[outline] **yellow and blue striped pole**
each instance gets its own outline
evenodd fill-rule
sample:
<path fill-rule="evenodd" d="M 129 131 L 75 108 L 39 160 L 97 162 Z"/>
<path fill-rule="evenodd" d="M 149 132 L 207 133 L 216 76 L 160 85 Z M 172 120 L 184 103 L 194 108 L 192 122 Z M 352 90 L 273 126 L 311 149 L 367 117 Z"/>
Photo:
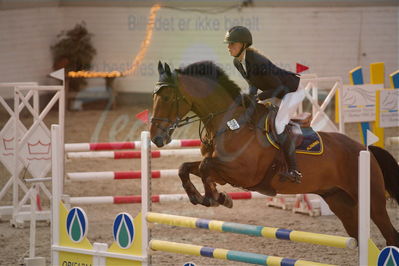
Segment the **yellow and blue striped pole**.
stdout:
<path fill-rule="evenodd" d="M 208 258 L 223 259 L 225 260 L 241 262 L 259 265 L 278 266 L 333 266 L 330 264 L 326 264 L 308 261 L 304 260 L 300 260 L 271 256 L 264 255 L 253 253 L 229 250 L 196 245 L 179 243 L 167 241 L 159 240 L 151 240 L 149 245 L 152 250 L 172 253 L 176 253 L 188 255 L 208 257 Z"/>
<path fill-rule="evenodd" d="M 299 231 L 277 228 L 251 225 L 204 219 L 189 217 L 166 214 L 149 212 L 147 215 L 147 221 L 149 222 L 174 226 L 190 228 L 197 228 L 206 229 L 212 231 L 227 232 L 275 239 L 288 240 L 298 242 L 308 243 L 333 247 L 355 249 L 357 246 L 357 242 L 355 238 L 321 234 Z"/>

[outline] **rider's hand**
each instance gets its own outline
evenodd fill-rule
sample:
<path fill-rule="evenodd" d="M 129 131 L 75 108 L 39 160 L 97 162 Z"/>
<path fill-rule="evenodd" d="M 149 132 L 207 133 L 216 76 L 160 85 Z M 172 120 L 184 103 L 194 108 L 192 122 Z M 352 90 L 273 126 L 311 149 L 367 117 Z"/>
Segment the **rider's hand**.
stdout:
<path fill-rule="evenodd" d="M 261 92 L 258 96 L 258 99 L 262 101 L 275 96 L 273 92 L 274 91 L 265 91 Z"/>
<path fill-rule="evenodd" d="M 248 89 L 250 95 L 256 95 L 258 90 L 256 87 L 251 85 Z"/>

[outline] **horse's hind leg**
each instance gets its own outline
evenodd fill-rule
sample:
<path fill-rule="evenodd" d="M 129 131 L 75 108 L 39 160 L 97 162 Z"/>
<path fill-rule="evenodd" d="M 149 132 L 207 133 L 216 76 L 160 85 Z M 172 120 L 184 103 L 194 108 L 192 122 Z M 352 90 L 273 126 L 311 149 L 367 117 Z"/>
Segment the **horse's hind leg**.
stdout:
<path fill-rule="evenodd" d="M 179 176 L 182 182 L 182 185 L 186 192 L 188 196 L 191 203 L 195 205 L 200 204 L 209 207 L 213 206 L 214 207 L 220 204 L 229 208 L 231 208 L 233 204 L 231 198 L 224 192 L 220 193 L 216 190 L 216 186 L 215 182 L 209 182 L 209 174 L 211 173 L 210 166 L 209 162 L 210 158 L 206 158 L 204 161 L 188 162 L 182 164 L 179 169 Z M 203 183 L 205 191 L 205 196 L 202 196 L 192 183 L 189 174 L 193 174 L 200 177 Z"/>
<path fill-rule="evenodd" d="M 378 228 L 384 237 L 386 241 L 387 246 L 395 246 L 399 247 L 399 234 L 393 226 L 388 215 L 386 208 L 386 201 L 385 196 L 383 190 L 374 189 L 372 188 L 370 203 L 371 203 L 371 211 L 370 209 L 371 218 Z"/>
<path fill-rule="evenodd" d="M 218 173 L 214 169 L 214 164 L 216 159 L 212 158 L 205 158 L 201 163 L 199 169 L 200 175 L 204 186 L 205 192 L 205 197 L 204 199 L 206 204 L 210 206 L 217 206 L 220 204 L 231 209 L 233 205 L 232 198 L 224 192 L 219 193 L 216 188 L 216 183 L 209 180 L 211 176 L 218 176 Z M 205 201 L 210 201 L 208 202 Z"/>
<path fill-rule="evenodd" d="M 201 175 L 199 168 L 201 161 L 197 161 L 195 162 L 187 162 L 182 164 L 179 169 L 179 176 L 182 182 L 182 185 L 186 192 L 188 196 L 191 203 L 195 205 L 199 204 L 203 205 L 207 207 L 214 207 L 219 206 L 219 202 L 221 204 L 225 203 L 229 208 L 228 200 L 225 200 L 228 196 L 223 193 L 218 193 L 216 189 L 216 184 L 213 182 L 208 182 L 206 178 L 202 178 L 202 173 Z M 192 183 L 189 174 L 193 174 L 201 178 L 203 183 L 205 191 L 205 196 L 202 196 L 196 188 Z"/>
<path fill-rule="evenodd" d="M 358 240 L 358 215 L 356 203 L 346 192 L 340 189 L 336 188 L 326 193 L 319 195 L 326 201 L 330 208 L 341 221 L 348 235 Z"/>
<path fill-rule="evenodd" d="M 352 237 L 358 239 L 358 212 L 357 203 L 347 193 L 339 189 L 321 195 L 328 204 L 330 208 L 337 216 L 341 221 L 347 232 Z M 383 191 L 376 191 L 374 188 L 371 199 L 371 211 L 370 209 L 371 218 L 377 226 L 386 240 L 387 245 L 399 246 L 399 234 L 392 225 L 386 210 L 386 202 Z"/>

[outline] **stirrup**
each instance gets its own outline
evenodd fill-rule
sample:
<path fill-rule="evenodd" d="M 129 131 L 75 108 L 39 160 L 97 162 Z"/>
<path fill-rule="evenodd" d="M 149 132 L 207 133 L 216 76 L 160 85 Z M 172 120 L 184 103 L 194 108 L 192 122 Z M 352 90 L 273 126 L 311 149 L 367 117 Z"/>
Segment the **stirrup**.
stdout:
<path fill-rule="evenodd" d="M 291 170 L 281 173 L 280 174 L 283 180 L 281 181 L 284 181 L 284 179 L 287 179 L 291 181 L 291 182 L 298 183 L 298 184 L 301 183 L 302 174 L 299 171 L 295 169 L 291 169 Z"/>

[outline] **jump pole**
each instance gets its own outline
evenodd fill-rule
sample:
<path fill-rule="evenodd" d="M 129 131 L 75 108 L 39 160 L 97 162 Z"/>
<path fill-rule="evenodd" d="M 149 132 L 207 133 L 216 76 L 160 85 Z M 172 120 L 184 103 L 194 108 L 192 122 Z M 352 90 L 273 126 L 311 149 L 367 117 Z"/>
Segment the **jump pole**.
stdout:
<path fill-rule="evenodd" d="M 273 256 L 259 254 L 247 252 L 235 251 L 219 248 L 215 248 L 203 246 L 188 244 L 159 240 L 150 240 L 150 248 L 153 250 L 166 252 L 171 253 L 177 253 L 186 255 L 199 256 L 218 259 L 241 262 L 252 264 L 274 266 L 334 266 L 330 264 L 326 264 L 303 260 L 298 260 Z"/>
<path fill-rule="evenodd" d="M 65 144 L 65 151 L 68 152 L 91 151 L 104 151 L 108 150 L 141 149 L 141 141 L 132 141 L 130 142 L 114 142 L 92 143 L 69 143 Z M 201 141 L 198 139 L 173 139 L 170 143 L 164 146 L 164 148 L 177 148 L 198 147 L 201 145 Z M 153 147 L 157 147 L 153 144 L 149 144 Z"/>
<path fill-rule="evenodd" d="M 357 247 L 357 243 L 356 239 L 349 237 L 335 236 L 331 235 L 314 233 L 271 227 L 258 226 L 252 225 L 205 219 L 158 213 L 148 212 L 147 217 L 148 222 L 180 227 L 204 229 L 211 231 L 233 233 L 245 235 L 269 238 L 284 240 L 328 246 L 333 247 L 354 249 Z"/>
<path fill-rule="evenodd" d="M 74 197 L 70 197 L 65 200 L 72 205 L 81 204 L 138 204 L 142 202 L 142 195 L 129 195 L 127 196 L 100 196 Z M 185 201 L 189 201 L 187 194 L 161 194 L 157 195 L 151 195 L 151 202 L 156 203 L 168 202 Z M 255 192 L 228 192 L 227 195 L 229 195 L 232 200 L 238 200 L 261 199 L 268 199 L 272 197 Z"/>
<path fill-rule="evenodd" d="M 67 158 L 70 159 L 95 158 L 116 159 L 141 159 L 141 151 L 90 151 L 88 152 L 67 152 Z M 181 155 L 188 156 L 186 155 L 195 156 L 200 156 L 201 154 L 200 150 L 197 148 L 195 149 L 181 149 L 159 150 L 151 151 L 151 158 L 158 158 L 168 156 L 183 156 Z"/>

